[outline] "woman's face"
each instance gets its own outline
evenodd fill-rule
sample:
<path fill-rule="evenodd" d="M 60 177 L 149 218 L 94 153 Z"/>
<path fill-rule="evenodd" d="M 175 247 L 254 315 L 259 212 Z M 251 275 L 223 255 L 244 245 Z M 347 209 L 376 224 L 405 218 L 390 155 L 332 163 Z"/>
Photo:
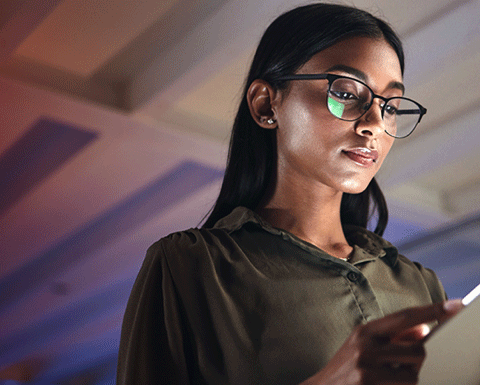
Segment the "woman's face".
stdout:
<path fill-rule="evenodd" d="M 366 114 L 356 121 L 342 121 L 332 115 L 326 107 L 327 80 L 296 80 L 289 82 L 288 88 L 280 92 L 272 102 L 272 108 L 278 125 L 277 136 L 278 168 L 279 178 L 286 178 L 300 187 L 315 188 L 315 185 L 327 186 L 337 191 L 352 193 L 359 193 L 363 191 L 377 172 L 395 140 L 386 133 L 381 114 L 380 99 L 376 99 Z M 296 72 L 300 74 L 316 74 L 329 73 L 343 75 L 358 79 L 370 86 L 374 93 L 385 97 L 402 96 L 401 84 L 402 78 L 399 60 L 393 48 L 384 40 L 359 37 L 355 37 L 340 42 L 316 54 Z"/>

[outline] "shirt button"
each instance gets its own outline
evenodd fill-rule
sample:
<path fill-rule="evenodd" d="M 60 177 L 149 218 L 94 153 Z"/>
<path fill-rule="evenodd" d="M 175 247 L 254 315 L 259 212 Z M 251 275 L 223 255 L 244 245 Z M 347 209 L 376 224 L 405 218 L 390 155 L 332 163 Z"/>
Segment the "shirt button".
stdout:
<path fill-rule="evenodd" d="M 359 279 L 360 278 L 358 273 L 352 272 L 352 271 L 347 274 L 347 278 L 352 282 L 357 282 Z"/>

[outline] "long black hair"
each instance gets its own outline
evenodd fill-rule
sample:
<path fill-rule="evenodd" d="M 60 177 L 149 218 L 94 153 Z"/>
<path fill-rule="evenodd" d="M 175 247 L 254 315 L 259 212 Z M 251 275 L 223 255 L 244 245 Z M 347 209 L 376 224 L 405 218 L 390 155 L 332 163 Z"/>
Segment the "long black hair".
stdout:
<path fill-rule="evenodd" d="M 241 102 L 234 122 L 224 179 L 219 196 L 203 227 L 212 227 L 216 221 L 228 214 L 237 206 L 243 206 L 255 210 L 261 201 L 267 195 L 276 175 L 277 152 L 276 143 L 276 130 L 264 129 L 257 125 L 250 113 L 246 98 L 247 92 L 254 79 L 262 79 L 278 89 L 285 89 L 286 83 L 277 79 L 292 74 L 317 53 L 344 39 L 358 36 L 378 39 L 383 38 L 393 47 L 399 59 L 402 73 L 404 72 L 404 55 L 401 41 L 389 25 L 365 11 L 351 7 L 333 4 L 314 3 L 296 8 L 279 16 L 266 30 L 257 49 L 245 85 Z M 341 205 L 341 225 L 352 224 L 366 228 L 370 217 L 376 212 L 378 219 L 375 233 L 382 235 L 387 225 L 388 213 L 384 197 L 376 181 L 372 179 L 366 190 L 358 194 L 343 193 Z"/>

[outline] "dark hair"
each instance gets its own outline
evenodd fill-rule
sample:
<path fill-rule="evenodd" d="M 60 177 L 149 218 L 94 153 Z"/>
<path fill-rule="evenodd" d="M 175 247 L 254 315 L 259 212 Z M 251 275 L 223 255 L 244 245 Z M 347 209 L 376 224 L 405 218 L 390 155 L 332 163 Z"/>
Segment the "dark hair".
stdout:
<path fill-rule="evenodd" d="M 277 161 L 276 130 L 264 129 L 257 125 L 250 114 L 246 98 L 249 87 L 255 79 L 262 79 L 279 89 L 285 88 L 285 81 L 278 81 L 280 77 L 292 74 L 317 53 L 344 39 L 356 36 L 369 37 L 377 39 L 384 38 L 395 50 L 400 62 L 402 75 L 404 71 L 404 55 L 401 41 L 389 25 L 365 11 L 351 7 L 333 4 L 316 3 L 296 8 L 279 16 L 266 30 L 257 49 L 245 85 L 242 99 L 234 122 L 227 165 L 219 197 L 203 227 L 212 227 L 217 220 L 228 214 L 237 206 L 243 206 L 255 210 L 261 201 L 269 193 L 268 189 L 274 181 Z M 387 224 L 388 214 L 385 198 L 374 178 L 364 192 L 357 194 L 343 193 L 341 208 L 341 217 L 342 225 L 351 224 L 366 228 L 370 218 L 375 211 L 379 220 L 374 232 L 382 236 Z"/>

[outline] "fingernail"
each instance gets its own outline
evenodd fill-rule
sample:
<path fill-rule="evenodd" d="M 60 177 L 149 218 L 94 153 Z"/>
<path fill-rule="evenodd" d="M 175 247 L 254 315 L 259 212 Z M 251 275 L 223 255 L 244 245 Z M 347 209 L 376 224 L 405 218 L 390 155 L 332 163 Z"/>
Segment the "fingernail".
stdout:
<path fill-rule="evenodd" d="M 450 312 L 455 312 L 461 310 L 464 306 L 461 299 L 452 299 L 454 300 L 449 300 L 443 303 L 443 307 L 445 311 Z"/>
<path fill-rule="evenodd" d="M 431 331 L 430 327 L 426 324 L 421 324 L 420 327 L 421 336 L 423 337 L 427 336 L 430 332 Z"/>

